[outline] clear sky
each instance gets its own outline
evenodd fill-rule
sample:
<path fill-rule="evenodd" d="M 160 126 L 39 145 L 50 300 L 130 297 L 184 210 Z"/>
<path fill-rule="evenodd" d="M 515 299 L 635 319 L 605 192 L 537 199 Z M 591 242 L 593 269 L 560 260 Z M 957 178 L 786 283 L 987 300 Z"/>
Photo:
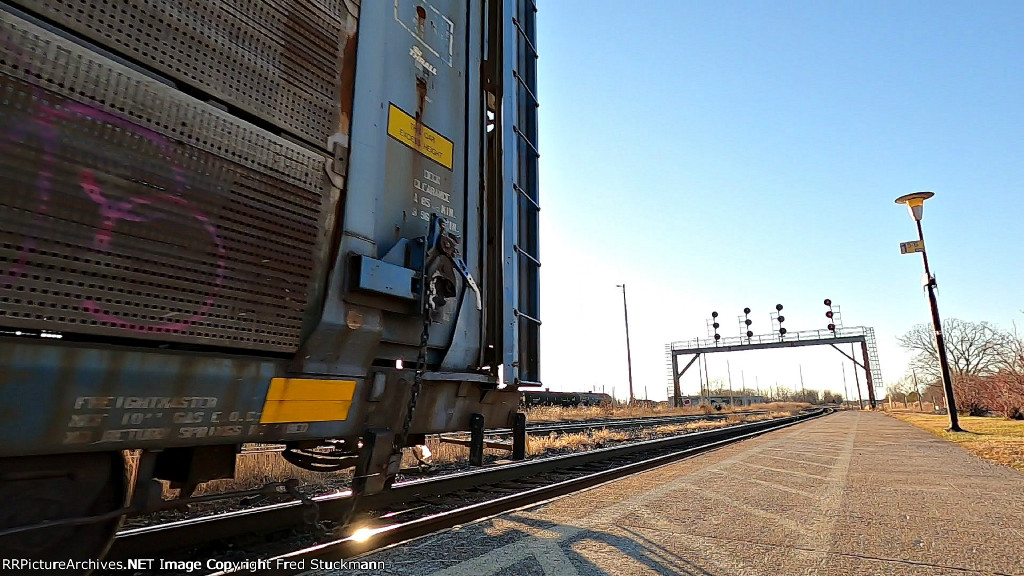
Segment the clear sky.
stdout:
<path fill-rule="evenodd" d="M 723 316 L 723 334 L 739 335 L 736 316 L 751 306 L 755 333 L 770 331 L 769 312 L 782 302 L 789 330 L 825 328 L 825 297 L 841 305 L 845 326 L 874 326 L 886 383 L 900 378 L 910 358 L 895 341 L 914 324 L 929 321 L 920 254 L 900 255 L 899 242 L 916 238 L 913 222 L 895 197 L 923 189 L 937 192 L 926 205 L 923 223 L 943 316 L 1024 328 L 1021 259 L 1024 237 L 1024 2 L 952 2 L 582 1 L 554 0 L 540 3 L 538 22 L 542 229 L 542 377 L 547 387 L 563 390 L 601 388 L 626 397 L 626 360 L 620 283 L 627 283 L 636 396 L 665 399 L 668 380 L 664 347 L 670 341 L 706 336 L 705 321 L 715 309 Z M 842 390 L 841 355 L 826 348 L 711 355 L 709 376 L 725 378 L 728 359 L 734 383 L 799 386 L 799 365 L 808 388 Z M 696 393 L 697 378 L 684 377 L 684 392 Z"/>

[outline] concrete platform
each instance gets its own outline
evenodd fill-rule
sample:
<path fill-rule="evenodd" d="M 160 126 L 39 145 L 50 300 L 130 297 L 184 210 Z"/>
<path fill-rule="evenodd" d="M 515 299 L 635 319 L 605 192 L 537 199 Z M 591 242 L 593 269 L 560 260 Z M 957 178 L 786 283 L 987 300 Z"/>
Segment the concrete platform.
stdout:
<path fill-rule="evenodd" d="M 362 558 L 384 562 L 384 573 L 400 575 L 473 576 L 648 574 L 720 575 L 870 574 L 929 576 L 945 574 L 1024 574 L 1024 474 L 987 462 L 939 438 L 881 414 L 846 412 L 805 423 L 688 460 Z"/>

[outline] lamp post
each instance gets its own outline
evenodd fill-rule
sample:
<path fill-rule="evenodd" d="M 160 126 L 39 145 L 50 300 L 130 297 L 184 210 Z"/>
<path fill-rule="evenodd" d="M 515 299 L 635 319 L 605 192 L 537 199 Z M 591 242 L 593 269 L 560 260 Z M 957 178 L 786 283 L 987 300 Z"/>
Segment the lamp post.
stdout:
<path fill-rule="evenodd" d="M 940 318 L 935 294 L 936 282 L 931 273 L 925 248 L 921 223 L 924 201 L 935 195 L 931 191 L 922 191 L 901 196 L 894 201 L 898 204 L 905 204 L 908 208 L 910 215 L 915 222 L 918 234 L 919 247 L 922 254 L 927 288 L 936 343 L 943 383 L 944 392 L 950 424 L 949 432 L 962 432 L 958 421 L 954 393 L 942 331 Z"/>
<path fill-rule="evenodd" d="M 628 310 L 626 296 L 626 287 L 624 283 L 616 286 L 622 288 L 624 313 L 626 339 L 627 353 L 627 362 L 629 382 L 629 403 L 630 405 L 634 404 L 635 400 L 633 388 L 633 382 L 631 364 L 631 355 L 629 335 L 628 316 Z"/>

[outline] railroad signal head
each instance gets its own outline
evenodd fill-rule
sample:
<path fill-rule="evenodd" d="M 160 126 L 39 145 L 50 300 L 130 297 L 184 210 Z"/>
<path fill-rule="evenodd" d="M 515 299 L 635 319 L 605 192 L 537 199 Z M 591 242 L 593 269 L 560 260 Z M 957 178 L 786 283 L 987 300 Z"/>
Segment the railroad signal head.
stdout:
<path fill-rule="evenodd" d="M 715 335 L 714 333 L 714 338 L 717 342 L 719 339 L 720 341 L 721 335 L 716 333 Z"/>
<path fill-rule="evenodd" d="M 752 320 L 748 319 L 747 318 L 744 322 L 746 326 L 750 326 L 752 324 Z"/>
<path fill-rule="evenodd" d="M 743 309 L 744 314 L 749 314 L 751 311 L 752 310 L 748 307 L 747 307 Z"/>
<path fill-rule="evenodd" d="M 829 299 L 825 299 L 824 301 L 824 305 L 827 306 L 831 307 L 832 303 L 833 302 Z"/>
<path fill-rule="evenodd" d="M 712 326 L 713 326 L 713 328 L 717 330 L 720 326 L 721 325 L 717 322 L 714 322 Z"/>
<path fill-rule="evenodd" d="M 783 305 L 781 304 L 777 304 L 775 308 L 776 308 L 776 310 L 781 312 L 782 308 L 783 310 Z"/>
<path fill-rule="evenodd" d="M 833 311 L 829 310 L 830 311 L 826 311 L 825 316 L 830 319 L 834 318 L 833 317 Z"/>
<path fill-rule="evenodd" d="M 785 335 L 787 332 L 786 328 L 782 327 L 780 327 L 779 331 L 781 335 Z"/>
<path fill-rule="evenodd" d="M 712 315 L 712 318 L 717 318 L 718 316 L 718 315 L 717 311 L 713 311 L 711 315 Z"/>
<path fill-rule="evenodd" d="M 753 336 L 753 332 L 749 330 L 746 333 L 747 337 L 750 338 Z"/>
<path fill-rule="evenodd" d="M 826 327 L 830 330 L 830 331 L 835 332 L 836 328 L 835 324 L 831 323 Z"/>
<path fill-rule="evenodd" d="M 780 324 L 785 321 L 785 317 L 780 315 L 779 315 L 777 319 Z"/>

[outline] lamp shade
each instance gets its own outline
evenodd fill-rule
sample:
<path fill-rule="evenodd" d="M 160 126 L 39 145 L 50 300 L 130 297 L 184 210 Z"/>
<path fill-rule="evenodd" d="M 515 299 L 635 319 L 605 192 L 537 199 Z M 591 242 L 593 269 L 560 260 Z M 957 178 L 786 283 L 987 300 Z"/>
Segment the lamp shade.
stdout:
<path fill-rule="evenodd" d="M 934 192 L 928 191 L 921 191 L 901 196 L 894 201 L 898 204 L 906 204 L 911 217 L 916 221 L 921 221 L 923 214 L 923 204 L 925 200 L 934 196 Z"/>

